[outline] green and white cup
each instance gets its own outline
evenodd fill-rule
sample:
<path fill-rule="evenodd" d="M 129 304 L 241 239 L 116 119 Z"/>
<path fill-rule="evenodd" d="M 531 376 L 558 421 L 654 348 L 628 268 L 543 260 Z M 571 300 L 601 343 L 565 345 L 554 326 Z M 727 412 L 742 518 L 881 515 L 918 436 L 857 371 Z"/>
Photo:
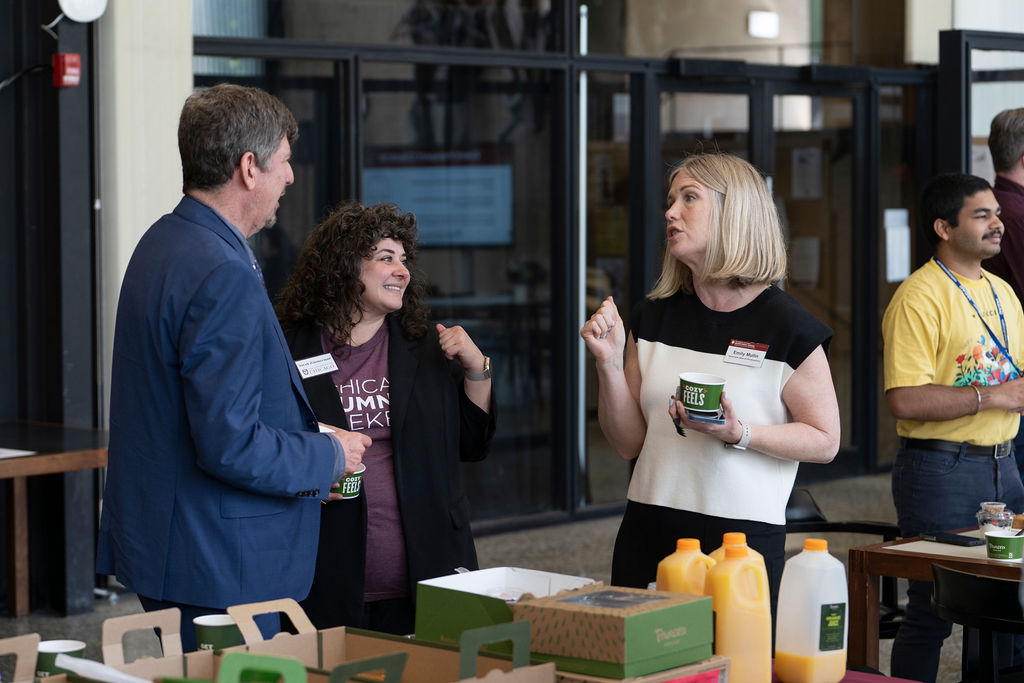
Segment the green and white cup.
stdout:
<path fill-rule="evenodd" d="M 344 499 L 352 499 L 359 496 L 361 488 L 361 478 L 366 469 L 365 464 L 361 463 L 356 471 L 345 476 L 340 483 L 340 486 L 332 488 L 331 492 L 336 493 L 340 493 Z"/>
<path fill-rule="evenodd" d="M 193 618 L 196 635 L 198 650 L 217 650 L 242 644 L 243 640 L 241 633 L 231 616 L 227 614 L 209 614 Z"/>
<path fill-rule="evenodd" d="M 706 373 L 690 372 L 680 373 L 679 395 L 681 403 L 688 411 L 705 414 L 719 413 L 720 401 L 726 380 L 722 377 Z"/>
<path fill-rule="evenodd" d="M 83 657 L 86 643 L 78 640 L 48 640 L 39 642 L 35 677 L 42 678 L 68 672 L 64 669 L 57 667 L 55 661 L 57 654 L 64 654 L 77 657 Z"/>
<path fill-rule="evenodd" d="M 1000 530 L 985 533 L 987 556 L 992 559 L 1011 560 L 1021 559 L 1024 554 L 1024 535 L 1015 535 L 1016 530 Z"/>

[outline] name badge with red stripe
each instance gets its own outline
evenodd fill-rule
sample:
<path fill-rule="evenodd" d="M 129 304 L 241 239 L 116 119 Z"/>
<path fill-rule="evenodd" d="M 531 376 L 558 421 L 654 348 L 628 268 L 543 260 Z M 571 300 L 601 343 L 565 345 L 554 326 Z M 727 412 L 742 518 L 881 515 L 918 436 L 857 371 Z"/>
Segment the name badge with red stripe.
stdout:
<path fill-rule="evenodd" d="M 765 344 L 732 339 L 726 352 L 724 362 L 753 367 L 761 367 L 765 359 L 769 346 Z"/>

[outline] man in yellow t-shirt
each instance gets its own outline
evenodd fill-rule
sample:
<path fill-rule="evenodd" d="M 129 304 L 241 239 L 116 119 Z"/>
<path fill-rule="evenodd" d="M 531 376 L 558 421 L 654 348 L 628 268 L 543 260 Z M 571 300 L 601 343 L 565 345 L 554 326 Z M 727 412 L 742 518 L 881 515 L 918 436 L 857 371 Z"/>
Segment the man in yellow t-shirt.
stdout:
<path fill-rule="evenodd" d="M 932 178 L 922 192 L 920 216 L 924 232 L 934 247 L 934 257 L 899 286 L 883 316 L 885 390 L 888 407 L 896 418 L 901 444 L 894 464 L 892 490 L 902 535 L 911 537 L 924 532 L 973 526 L 980 501 L 1004 501 L 1013 511 L 1024 511 L 1024 489 L 1012 453 L 1024 400 L 1024 382 L 1020 378 L 1020 360 L 1024 359 L 1024 311 L 1008 283 L 982 269 L 981 261 L 999 252 L 1003 226 L 999 219 L 1000 208 L 987 181 L 971 175 L 949 174 Z M 892 676 L 934 682 L 942 643 L 952 626 L 933 614 L 930 604 L 932 582 L 911 581 L 905 618 L 892 648 Z M 1000 653 L 1007 664 L 1013 662 L 1008 641 Z"/>

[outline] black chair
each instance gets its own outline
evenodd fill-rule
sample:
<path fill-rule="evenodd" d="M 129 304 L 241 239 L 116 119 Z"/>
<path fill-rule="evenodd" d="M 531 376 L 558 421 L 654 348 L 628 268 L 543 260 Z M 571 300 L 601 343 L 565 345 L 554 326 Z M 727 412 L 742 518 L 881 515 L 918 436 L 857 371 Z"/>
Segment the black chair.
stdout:
<path fill-rule="evenodd" d="M 1020 581 L 986 577 L 957 570 L 932 563 L 931 567 L 934 583 L 932 605 L 936 615 L 948 621 L 964 626 L 964 632 L 961 667 L 963 681 L 998 682 L 1000 678 L 995 647 L 993 645 L 993 633 L 1024 634 L 1024 616 L 1019 599 Z M 979 658 L 977 676 L 969 679 L 967 669 L 968 627 L 977 629 L 979 634 Z M 1024 681 L 1024 675 L 1019 670 L 1009 674 L 1004 674 L 1003 681 Z"/>
<path fill-rule="evenodd" d="M 850 533 L 880 536 L 883 542 L 901 538 L 898 526 L 892 523 L 873 521 L 831 521 L 827 519 L 807 488 L 794 488 L 787 503 L 786 512 L 786 534 Z M 904 611 L 898 604 L 897 578 L 884 576 L 882 580 L 880 604 L 879 639 L 894 639 L 904 616 Z"/>

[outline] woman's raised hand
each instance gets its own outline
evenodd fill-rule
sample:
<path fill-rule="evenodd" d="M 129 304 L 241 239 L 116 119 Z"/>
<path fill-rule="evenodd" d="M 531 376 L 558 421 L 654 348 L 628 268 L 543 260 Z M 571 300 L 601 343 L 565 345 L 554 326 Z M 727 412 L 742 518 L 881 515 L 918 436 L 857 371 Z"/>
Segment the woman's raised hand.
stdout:
<path fill-rule="evenodd" d="M 485 362 L 484 355 L 472 340 L 464 328 L 458 325 L 448 328 L 437 322 L 436 327 L 438 332 L 440 345 L 443 352 L 448 359 L 457 359 L 467 372 L 483 372 Z"/>
<path fill-rule="evenodd" d="M 596 360 L 601 362 L 610 361 L 621 363 L 626 337 L 624 327 L 613 299 L 610 295 L 605 299 L 597 310 L 584 324 L 580 331 L 581 336 Z"/>

